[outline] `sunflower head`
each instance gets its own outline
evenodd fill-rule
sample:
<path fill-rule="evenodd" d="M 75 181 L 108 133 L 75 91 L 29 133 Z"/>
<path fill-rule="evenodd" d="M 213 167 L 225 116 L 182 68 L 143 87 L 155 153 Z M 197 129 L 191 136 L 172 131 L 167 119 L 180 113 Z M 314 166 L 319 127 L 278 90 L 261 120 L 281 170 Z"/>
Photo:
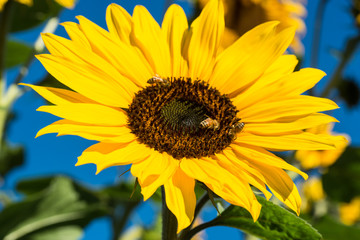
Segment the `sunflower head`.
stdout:
<path fill-rule="evenodd" d="M 51 34 L 43 34 L 43 40 L 50 53 L 37 56 L 48 72 L 72 90 L 36 86 L 27 84 L 54 105 L 40 107 L 38 111 L 48 112 L 62 119 L 40 130 L 38 136 L 48 133 L 75 135 L 99 142 L 86 149 L 78 159 L 77 165 L 93 163 L 97 166 L 97 172 L 112 166 L 131 164 L 131 172 L 139 181 L 145 201 L 161 186 L 165 188 L 166 205 L 178 220 L 178 232 L 188 226 L 193 219 L 196 202 L 194 190 L 195 182 L 199 181 L 216 194 L 228 202 L 248 209 L 255 222 L 260 214 L 261 207 L 252 191 L 252 187 L 259 189 L 268 200 L 273 194 L 299 215 L 301 199 L 295 185 L 284 170 L 292 170 L 307 179 L 307 175 L 275 155 L 272 151 L 299 150 L 331 150 L 342 138 L 302 131 L 315 126 L 335 121 L 332 117 L 318 112 L 335 109 L 337 105 L 330 100 L 303 95 L 305 91 L 314 86 L 324 75 L 322 71 L 309 68 L 294 72 L 297 61 L 293 55 L 283 55 L 293 39 L 295 32 L 293 26 L 279 31 L 279 22 L 268 22 L 258 26 L 246 33 L 228 48 L 220 51 L 224 30 L 224 9 L 222 1 L 211 0 L 204 8 L 199 17 L 189 26 L 184 11 L 176 4 L 169 7 L 160 26 L 143 6 L 136 6 L 131 17 L 120 5 L 112 4 L 108 7 L 106 18 L 109 31 L 104 30 L 84 17 L 78 16 L 79 23 L 62 23 L 71 39 L 64 38 Z"/>

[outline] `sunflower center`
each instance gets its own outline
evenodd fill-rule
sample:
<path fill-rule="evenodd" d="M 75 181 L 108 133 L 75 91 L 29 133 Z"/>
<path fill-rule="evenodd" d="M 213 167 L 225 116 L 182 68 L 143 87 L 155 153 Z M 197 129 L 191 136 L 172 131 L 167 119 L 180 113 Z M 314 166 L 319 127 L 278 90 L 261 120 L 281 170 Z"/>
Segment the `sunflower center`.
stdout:
<path fill-rule="evenodd" d="M 127 111 L 129 118 L 129 126 L 134 134 L 138 137 L 139 141 L 160 152 L 166 152 L 175 158 L 180 159 L 184 157 L 191 158 L 198 158 L 213 155 L 220 152 L 225 148 L 231 144 L 235 137 L 236 133 L 241 125 L 240 119 L 236 117 L 237 110 L 232 104 L 229 98 L 202 81 L 181 78 L 164 80 L 160 78 L 157 80 L 150 81 L 151 85 L 138 92 L 135 96 Z"/>

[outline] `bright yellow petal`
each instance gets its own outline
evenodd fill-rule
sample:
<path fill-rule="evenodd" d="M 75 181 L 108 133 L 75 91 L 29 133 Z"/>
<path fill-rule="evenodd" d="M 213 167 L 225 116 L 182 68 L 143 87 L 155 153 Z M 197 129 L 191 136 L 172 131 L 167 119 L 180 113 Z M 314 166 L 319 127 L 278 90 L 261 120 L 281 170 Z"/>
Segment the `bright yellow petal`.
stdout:
<path fill-rule="evenodd" d="M 123 88 L 116 82 L 109 79 L 104 79 L 104 72 L 98 71 L 88 65 L 72 62 L 69 59 L 58 56 L 54 56 L 46 54 L 36 56 L 50 74 L 55 77 L 55 78 L 75 91 L 97 102 L 110 106 L 127 108 L 129 103 L 132 101 L 132 95 Z"/>
<path fill-rule="evenodd" d="M 215 62 L 216 55 L 221 42 L 225 26 L 224 19 L 224 11 L 223 2 L 218 0 L 210 0 L 203 10 L 200 15 L 192 24 L 190 30 L 191 39 L 189 45 L 188 50 L 189 74 L 192 79 L 198 79 L 206 81 L 209 81 Z"/>
<path fill-rule="evenodd" d="M 112 36 L 129 45 L 130 45 L 130 38 L 129 38 L 131 31 L 132 21 L 131 17 L 127 11 L 122 7 L 114 3 L 112 3 L 107 7 L 106 16 L 106 20 L 109 31 Z"/>
<path fill-rule="evenodd" d="M 196 198 L 194 189 L 195 185 L 195 180 L 187 175 L 179 168 L 172 177 L 164 185 L 166 202 L 167 206 L 172 213 L 176 216 L 178 223 L 178 228 L 177 233 L 189 226 L 192 221 L 194 217 L 194 213 L 196 204 Z"/>
<path fill-rule="evenodd" d="M 135 7 L 133 14 L 133 30 L 131 38 L 134 42 L 140 49 L 152 67 L 153 71 L 153 75 L 158 74 L 162 77 L 171 77 L 171 65 L 169 48 L 167 47 L 167 43 L 166 38 L 161 32 L 160 26 L 158 24 L 153 18 L 146 8 L 139 5 Z"/>
<path fill-rule="evenodd" d="M 311 96 L 301 95 L 300 96 L 288 97 L 278 97 L 277 101 L 271 102 L 260 103 L 241 110 L 238 114 L 244 122 L 264 122 L 275 121 L 275 120 L 292 116 L 301 116 L 323 111 L 332 110 L 339 107 L 332 101 L 328 99 L 315 97 Z"/>
<path fill-rule="evenodd" d="M 71 9 L 73 9 L 75 5 L 75 0 L 56 0 L 56 2 L 57 2 L 64 7 Z"/>
<path fill-rule="evenodd" d="M 113 65 L 98 55 L 94 53 L 91 49 L 87 49 L 82 46 L 74 42 L 64 38 L 52 34 L 46 33 L 48 34 L 42 34 L 42 37 L 47 48 L 52 55 L 59 56 L 68 59 L 79 64 L 88 65 L 88 67 L 96 71 L 96 72 L 100 72 L 103 78 L 110 82 L 114 82 L 127 92 L 132 96 L 134 92 L 138 91 L 139 89 L 135 84 L 138 82 L 134 82 L 130 79 L 126 78 L 122 75 L 119 72 Z"/>
<path fill-rule="evenodd" d="M 282 55 L 269 67 L 259 79 L 250 86 L 243 91 L 243 92 L 232 99 L 233 103 L 238 109 L 242 109 L 247 107 L 262 100 L 268 99 L 269 97 L 274 95 L 267 93 L 267 88 L 273 84 L 277 82 L 283 77 L 293 72 L 295 68 L 298 63 L 296 56 L 292 55 Z M 261 94 L 258 93 L 261 92 Z"/>
<path fill-rule="evenodd" d="M 260 171 L 261 171 L 266 180 L 266 184 L 270 189 L 275 196 L 281 201 L 285 203 L 288 207 L 294 211 L 299 215 L 300 211 L 301 199 L 298 191 L 295 185 L 292 180 L 282 169 L 262 164 L 257 164 L 255 161 L 251 164 Z"/>
<path fill-rule="evenodd" d="M 247 160 L 242 160 L 245 158 L 240 158 L 234 154 L 234 152 L 230 149 L 225 149 L 221 154 L 217 154 L 216 157 L 219 161 L 219 165 L 223 167 L 229 171 L 238 178 L 242 179 L 258 189 L 265 195 L 266 199 L 270 199 L 272 195 L 269 191 L 268 192 L 264 183 L 264 179 L 260 172 L 250 166 L 247 162 Z"/>
<path fill-rule="evenodd" d="M 91 163 L 96 164 L 97 168 L 96 174 L 103 170 L 112 166 L 126 165 L 140 161 L 144 160 L 150 156 L 153 151 L 144 144 L 140 144 L 136 141 L 129 143 L 103 143 L 101 142 L 93 145 L 86 149 L 78 159 L 76 166 L 87 164 Z"/>
<path fill-rule="evenodd" d="M 172 176 L 175 172 L 179 165 L 179 161 L 175 159 L 166 153 L 160 153 L 155 150 L 153 150 L 150 157 L 140 162 L 132 164 L 131 171 L 132 175 L 138 178 L 139 183 L 141 187 L 141 192 L 143 196 L 145 201 L 152 196 L 155 191 L 161 186 L 165 184 Z"/>
<path fill-rule="evenodd" d="M 231 46 L 222 52 L 222 54 L 218 57 L 214 71 L 212 82 L 221 92 L 229 94 L 233 97 L 240 93 L 261 76 L 269 66 L 275 62 L 285 51 L 293 39 L 295 32 L 295 28 L 289 28 L 284 30 L 279 33 L 276 33 L 276 28 L 277 22 L 270 22 L 257 27 L 245 34 L 236 42 Z"/>
<path fill-rule="evenodd" d="M 295 167 L 289 164 L 282 159 L 271 153 L 262 148 L 258 147 L 241 144 L 232 144 L 231 147 L 236 154 L 242 158 L 248 159 L 249 163 L 250 167 L 251 166 L 251 162 L 255 161 L 259 163 L 260 164 L 265 164 L 271 166 L 276 167 L 295 172 L 302 176 L 305 180 L 308 178 L 308 175 Z"/>
<path fill-rule="evenodd" d="M 125 112 L 120 109 L 116 109 L 101 105 L 97 104 L 81 103 L 71 103 L 67 104 L 63 104 L 58 106 L 42 106 L 37 109 L 37 111 L 47 112 L 56 116 L 77 122 L 91 124 L 110 126 L 124 126 L 127 122 L 127 116 Z"/>
<path fill-rule="evenodd" d="M 180 6 L 174 4 L 169 7 L 166 13 L 162 25 L 162 29 L 163 33 L 166 37 L 169 46 L 171 62 L 172 76 L 177 78 L 182 77 L 186 77 L 188 73 L 188 68 L 187 63 L 182 54 L 182 47 L 184 39 L 183 40 L 184 34 L 188 28 L 187 18 L 183 10 Z"/>
<path fill-rule="evenodd" d="M 136 137 L 127 126 L 106 126 L 84 125 L 84 124 L 63 119 L 55 122 L 43 128 L 37 133 L 36 137 L 46 134 L 51 133 L 58 133 L 58 136 L 67 135 L 74 135 L 82 137 L 91 140 L 106 142 L 125 143 L 130 142 L 136 140 Z"/>
<path fill-rule="evenodd" d="M 207 158 L 203 158 L 201 159 L 182 159 L 180 165 L 181 169 L 189 176 L 198 180 L 202 182 L 207 186 L 215 193 L 230 203 L 236 205 L 241 206 L 248 210 L 251 214 L 255 222 L 259 215 L 261 207 L 257 200 L 248 183 L 243 180 L 238 178 L 228 171 L 220 166 L 215 159 Z"/>
<path fill-rule="evenodd" d="M 124 76 L 129 78 L 135 83 L 140 86 L 145 86 L 147 80 L 153 76 L 151 69 L 147 62 L 139 55 L 135 48 L 129 47 L 129 45 L 122 42 L 117 41 L 113 38 L 111 34 L 89 20 L 82 16 L 78 16 L 77 18 L 79 21 L 80 27 L 88 39 L 91 45 L 94 52 L 109 62 Z"/>
<path fill-rule="evenodd" d="M 299 118 L 293 121 L 283 122 L 256 123 L 247 124 L 246 127 L 243 131 L 253 134 L 260 135 L 278 135 L 289 134 L 299 132 L 305 129 L 311 128 L 319 125 L 328 123 L 333 122 L 338 122 L 336 119 L 328 115 L 320 113 L 315 113 L 308 116 L 301 118 Z"/>
<path fill-rule="evenodd" d="M 89 42 L 84 34 L 81 30 L 79 24 L 72 22 L 63 22 L 65 23 L 61 23 L 61 24 L 65 29 L 71 40 L 80 45 L 88 49 L 91 49 L 91 46 Z"/>
<path fill-rule="evenodd" d="M 265 148 L 271 150 L 277 151 L 296 150 L 327 150 L 334 149 L 337 142 L 342 141 L 347 141 L 341 136 L 331 136 L 323 134 L 319 134 L 317 135 L 306 132 L 295 134 L 290 135 L 276 136 L 260 136 L 247 133 L 243 133 L 233 142 L 240 144 L 246 144 Z"/>
<path fill-rule="evenodd" d="M 30 87 L 34 90 L 48 101 L 54 104 L 59 105 L 70 103 L 95 103 L 94 101 L 79 94 L 75 92 L 64 89 L 48 87 L 45 87 L 37 86 L 29 84 L 22 83 L 18 85 L 21 85 Z"/>

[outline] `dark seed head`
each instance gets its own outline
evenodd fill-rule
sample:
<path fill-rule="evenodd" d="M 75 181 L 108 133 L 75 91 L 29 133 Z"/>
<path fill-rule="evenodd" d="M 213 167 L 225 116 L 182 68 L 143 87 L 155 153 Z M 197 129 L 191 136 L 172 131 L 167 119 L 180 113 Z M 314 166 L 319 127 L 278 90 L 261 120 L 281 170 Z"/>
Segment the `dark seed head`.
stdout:
<path fill-rule="evenodd" d="M 160 152 L 166 152 L 177 159 L 185 158 L 198 158 L 212 155 L 220 152 L 225 148 L 230 145 L 233 139 L 228 133 L 240 120 L 236 116 L 237 110 L 226 95 L 221 95 L 219 91 L 211 87 L 203 81 L 191 81 L 191 79 L 168 79 L 168 84 L 156 84 L 145 88 L 137 93 L 134 98 L 128 109 L 129 122 L 129 126 L 134 134 L 138 137 L 139 141 L 151 147 Z M 204 128 L 202 122 L 207 119 L 216 120 L 218 125 L 216 128 Z"/>

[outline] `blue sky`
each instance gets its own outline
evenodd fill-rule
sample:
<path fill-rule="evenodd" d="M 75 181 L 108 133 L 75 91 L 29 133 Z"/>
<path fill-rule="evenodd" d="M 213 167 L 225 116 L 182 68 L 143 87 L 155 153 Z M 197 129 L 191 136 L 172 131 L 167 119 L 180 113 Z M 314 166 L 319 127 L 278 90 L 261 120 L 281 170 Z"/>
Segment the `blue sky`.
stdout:
<path fill-rule="evenodd" d="M 38 177 L 46 175 L 61 174 L 69 175 L 87 185 L 97 188 L 113 184 L 118 181 L 124 180 L 126 176 L 121 178 L 117 177 L 128 168 L 109 168 L 95 176 L 95 165 L 74 166 L 77 158 L 86 147 L 90 146 L 94 142 L 71 136 L 55 137 L 55 133 L 33 139 L 39 129 L 58 119 L 47 113 L 36 112 L 37 108 L 45 103 L 33 90 L 27 93 L 18 100 L 14 106 L 16 117 L 8 129 L 8 137 L 13 144 L 21 144 L 25 147 L 26 153 L 25 164 L 14 170 L 8 175 L 5 184 L 2 188 L 10 192 L 19 179 Z M 330 1 L 327 7 L 322 35 L 322 41 L 319 59 L 319 68 L 331 75 L 338 62 L 337 58 L 331 54 L 335 50 L 341 50 L 347 38 L 355 34 L 353 20 L 348 12 L 349 1 Z M 113 2 L 120 4 L 131 13 L 135 5 L 140 4 L 146 6 L 159 23 L 162 19 L 164 2 L 159 0 L 129 1 L 112 1 L 104 0 L 98 1 L 80 0 L 78 4 L 74 10 L 65 10 L 61 15 L 60 21 L 76 21 L 75 16 L 82 15 L 105 28 L 105 14 L 107 5 Z M 334 116 L 342 122 L 335 125 L 335 131 L 350 134 L 353 145 L 360 145 L 360 126 L 358 122 L 360 114 L 359 108 L 348 110 L 340 100 L 340 109 L 335 111 Z M 83 239 L 90 240 L 111 238 L 111 229 L 107 219 L 101 219 L 90 224 Z M 309 57 L 315 14 L 315 7 L 319 1 L 308 1 L 308 16 L 306 20 L 308 32 L 303 41 L 306 51 L 304 67 L 309 67 Z M 131 218 L 132 221 L 147 224 L 153 219 L 154 211 L 158 210 L 148 202 L 142 205 Z M 209 229 L 208 234 L 208 239 L 219 239 L 219 236 L 239 236 L 238 230 L 220 227 Z M 40 63 L 36 61 L 31 65 L 30 75 L 25 78 L 25 82 L 34 83 L 39 80 L 46 74 Z M 345 74 L 360 79 L 360 73 L 358 69 L 360 61 L 360 54 L 357 53 L 351 63 L 346 69 Z M 14 37 L 20 38 L 29 43 L 33 43 L 37 36 L 32 30 L 28 32 L 14 35 Z M 193 12 L 190 4 L 184 1 L 177 1 L 180 5 L 184 7 L 189 15 Z M 325 77 L 316 88 L 316 92 L 321 90 L 329 77 Z M 205 218 L 215 217 L 215 212 L 211 210 L 205 210 Z M 8 79 L 12 79 L 18 69 L 14 69 L 8 72 Z M 60 26 L 55 33 L 65 37 L 65 32 Z M 38 27 L 37 33 L 41 31 L 42 27 Z"/>

